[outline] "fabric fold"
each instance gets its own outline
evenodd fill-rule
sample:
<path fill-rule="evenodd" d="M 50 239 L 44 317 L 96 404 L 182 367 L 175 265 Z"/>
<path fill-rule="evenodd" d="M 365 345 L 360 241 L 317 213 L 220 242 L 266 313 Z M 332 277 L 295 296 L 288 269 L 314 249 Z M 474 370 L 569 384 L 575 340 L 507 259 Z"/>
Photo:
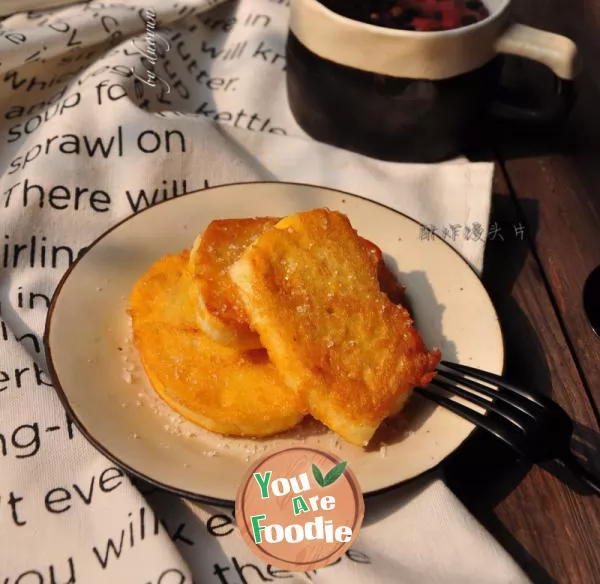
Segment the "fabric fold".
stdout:
<path fill-rule="evenodd" d="M 366 158 L 309 140 L 293 120 L 286 101 L 284 57 L 288 14 L 286 0 L 249 0 L 218 5 L 210 1 L 94 1 L 40 13 L 13 15 L 0 24 L 0 144 L 0 227 L 0 346 L 0 565 L 6 582 L 62 582 L 155 584 L 267 582 L 283 579 L 289 582 L 401 582 L 520 583 L 528 580 L 510 558 L 436 477 L 377 499 L 355 547 L 334 566 L 308 574 L 287 574 L 254 559 L 237 533 L 231 511 L 190 503 L 129 478 L 90 445 L 68 419 L 52 389 L 43 358 L 42 338 L 48 303 L 62 275 L 88 245 L 117 222 L 163 201 L 222 184 L 263 180 L 310 183 L 347 191 L 380 202 L 423 223 L 413 237 L 426 237 L 431 229 L 442 235 L 479 272 L 482 268 L 494 166 L 462 160 L 437 165 L 393 164 Z M 150 69 L 139 50 L 150 32 L 167 40 L 168 48 Z M 159 28 L 149 27 L 148 9 L 155 13 Z"/>

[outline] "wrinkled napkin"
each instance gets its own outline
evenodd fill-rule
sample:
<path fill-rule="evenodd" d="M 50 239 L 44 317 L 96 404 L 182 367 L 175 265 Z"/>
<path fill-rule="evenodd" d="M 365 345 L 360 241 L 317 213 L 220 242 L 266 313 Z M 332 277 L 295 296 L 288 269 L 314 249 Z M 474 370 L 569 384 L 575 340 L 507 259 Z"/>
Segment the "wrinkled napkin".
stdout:
<path fill-rule="evenodd" d="M 194 504 L 132 480 L 90 445 L 68 419 L 51 386 L 44 360 L 42 338 L 48 303 L 60 278 L 82 249 L 117 222 L 163 200 L 226 183 L 267 179 L 311 183 L 350 191 L 397 208 L 443 235 L 474 268 L 481 271 L 490 204 L 492 165 L 461 160 L 437 165 L 406 165 L 381 162 L 313 142 L 297 126 L 288 109 L 285 90 L 285 42 L 288 12 L 287 0 L 250 0 L 223 4 L 208 0 L 96 1 L 45 11 L 16 14 L 0 23 L 0 230 L 0 581 L 6 584 L 99 583 L 145 584 L 299 582 L 337 583 L 342 582 L 499 584 L 528 582 L 522 571 L 435 476 L 368 502 L 365 524 L 354 546 L 332 567 L 297 575 L 261 563 L 242 542 L 228 510 Z M 140 517 L 145 517 L 144 536 L 140 537 Z"/>

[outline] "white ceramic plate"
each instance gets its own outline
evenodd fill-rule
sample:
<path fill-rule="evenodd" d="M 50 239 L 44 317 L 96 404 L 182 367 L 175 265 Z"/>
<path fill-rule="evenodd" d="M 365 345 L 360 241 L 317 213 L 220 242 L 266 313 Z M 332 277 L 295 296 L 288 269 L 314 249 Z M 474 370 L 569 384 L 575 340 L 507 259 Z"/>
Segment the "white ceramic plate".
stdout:
<path fill-rule="evenodd" d="M 319 187 L 282 183 L 249 183 L 212 188 L 162 203 L 122 222 L 95 242 L 62 279 L 50 308 L 45 337 L 48 362 L 59 395 L 82 432 L 102 452 L 129 471 L 161 487 L 194 499 L 231 504 L 240 480 L 251 461 L 271 449 L 300 442 L 326 449 L 348 460 L 365 495 L 376 493 L 415 477 L 436 466 L 467 438 L 474 426 L 415 395 L 395 425 L 383 432 L 368 451 L 346 444 L 316 423 L 276 438 L 257 440 L 227 438 L 205 431 L 181 419 L 156 397 L 137 362 L 128 338 L 127 298 L 134 283 L 152 263 L 163 255 L 190 247 L 196 235 L 214 219 L 256 216 L 282 216 L 319 206 L 344 211 L 360 234 L 383 248 L 387 262 L 405 284 L 417 325 L 428 346 L 439 345 L 445 359 L 501 373 L 503 365 L 503 343 L 497 315 L 481 281 L 464 260 L 444 241 L 421 239 L 419 224 L 395 211 L 359 197 Z"/>

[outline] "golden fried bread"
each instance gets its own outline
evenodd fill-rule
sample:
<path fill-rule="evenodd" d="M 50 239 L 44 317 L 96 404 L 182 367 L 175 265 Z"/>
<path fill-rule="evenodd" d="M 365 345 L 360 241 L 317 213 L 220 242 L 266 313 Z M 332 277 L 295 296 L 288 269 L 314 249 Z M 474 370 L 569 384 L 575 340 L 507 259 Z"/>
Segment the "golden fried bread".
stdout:
<path fill-rule="evenodd" d="M 428 351 L 405 308 L 394 304 L 382 293 L 367 250 L 345 216 L 323 208 L 285 218 L 272 229 L 265 231 L 230 269 L 230 277 L 238 289 L 252 327 L 257 331 L 273 362 L 287 384 L 306 397 L 309 413 L 354 445 L 366 445 L 382 421 L 402 408 L 412 387 L 429 384 L 440 357 L 439 351 Z"/>
<path fill-rule="evenodd" d="M 405 292 L 405 287 L 401 284 L 393 273 L 386 264 L 384 260 L 382 250 L 372 242 L 366 239 L 359 237 L 359 238 L 369 254 L 370 262 L 376 269 L 376 274 L 379 284 L 380 290 L 395 304 L 400 304 L 404 305 L 406 301 Z"/>
<path fill-rule="evenodd" d="M 262 348 L 259 337 L 250 327 L 243 307 L 238 297 L 237 290 L 229 278 L 228 271 L 230 267 L 242 254 L 245 249 L 263 232 L 277 223 L 278 218 L 250 218 L 212 221 L 201 235 L 196 238 L 190 254 L 190 268 L 192 275 L 190 293 L 195 295 L 198 308 L 197 320 L 201 329 L 210 337 L 220 343 L 243 350 Z"/>
<path fill-rule="evenodd" d="M 229 269 L 241 256 L 245 249 L 266 230 L 274 227 L 281 218 L 261 217 L 259 218 L 216 220 L 210 223 L 203 233 L 196 238 L 190 254 L 190 268 L 192 275 L 190 294 L 195 295 L 198 308 L 197 318 L 200 328 L 215 341 L 240 350 L 247 350 L 262 347 L 258 334 L 251 329 L 245 310 L 238 296 L 238 290 L 229 277 Z M 401 304 L 404 300 L 404 288 L 385 264 L 382 252 L 375 244 L 365 239 L 360 238 L 369 255 L 369 259 L 378 277 L 382 291 L 386 293 L 392 302 Z"/>
<path fill-rule="evenodd" d="M 195 307 L 189 293 L 190 275 L 188 269 L 188 254 L 165 256 L 157 262 L 139 279 L 131 293 L 129 307 L 134 343 L 151 384 L 165 402 L 184 417 L 213 432 L 230 435 L 259 437 L 270 435 L 292 428 L 304 417 L 304 407 L 296 393 L 283 383 L 275 368 L 269 361 L 265 349 L 242 354 L 213 341 L 200 331 L 195 318 Z"/>

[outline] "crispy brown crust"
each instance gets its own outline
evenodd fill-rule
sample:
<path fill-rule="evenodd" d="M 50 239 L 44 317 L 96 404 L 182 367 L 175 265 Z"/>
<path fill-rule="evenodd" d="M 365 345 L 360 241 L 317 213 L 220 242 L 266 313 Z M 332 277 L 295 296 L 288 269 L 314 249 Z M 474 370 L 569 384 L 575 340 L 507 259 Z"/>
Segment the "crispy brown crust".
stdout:
<path fill-rule="evenodd" d="M 373 250 L 365 246 L 344 214 L 323 209 L 319 209 L 286 218 L 273 229 L 265 231 L 234 265 L 229 273 L 236 284 L 253 328 L 257 331 L 272 360 L 288 384 L 306 396 L 310 413 L 349 441 L 358 444 L 367 442 L 383 419 L 392 413 L 401 393 L 429 381 L 440 358 L 439 350 L 428 351 L 405 308 L 394 304 L 380 290 L 378 272 L 372 259 Z"/>
<path fill-rule="evenodd" d="M 228 274 L 229 268 L 242 254 L 249 245 L 267 229 L 273 227 L 279 218 L 253 218 L 244 219 L 216 220 L 210 223 L 200 238 L 198 246 L 194 248 L 192 271 L 194 280 L 198 283 L 199 290 L 203 297 L 205 306 L 209 312 L 223 321 L 224 325 L 237 329 L 248 328 L 248 321 L 242 304 Z"/>
<path fill-rule="evenodd" d="M 242 255 L 245 250 L 265 231 L 274 227 L 281 218 L 265 217 L 252 218 L 217 220 L 210 223 L 194 244 L 190 258 L 190 267 L 192 275 L 191 293 L 196 294 L 201 305 L 198 318 L 206 325 L 203 330 L 216 341 L 243 350 L 261 347 L 259 336 L 252 329 L 245 309 L 239 297 L 238 290 L 229 277 L 229 269 Z M 395 304 L 402 304 L 405 299 L 403 287 L 385 263 L 381 249 L 373 243 L 361 237 L 360 240 L 368 253 L 369 260 L 379 280 L 381 289 Z"/>
<path fill-rule="evenodd" d="M 242 353 L 214 342 L 201 332 L 195 320 L 195 310 L 189 292 L 188 253 L 178 255 L 166 256 L 154 264 L 137 282 L 130 296 L 129 312 L 131 317 L 134 343 L 151 384 L 164 401 L 186 418 L 211 431 L 223 434 L 245 436 L 268 436 L 294 427 L 304 416 L 305 407 L 302 400 L 284 384 L 264 350 Z"/>

